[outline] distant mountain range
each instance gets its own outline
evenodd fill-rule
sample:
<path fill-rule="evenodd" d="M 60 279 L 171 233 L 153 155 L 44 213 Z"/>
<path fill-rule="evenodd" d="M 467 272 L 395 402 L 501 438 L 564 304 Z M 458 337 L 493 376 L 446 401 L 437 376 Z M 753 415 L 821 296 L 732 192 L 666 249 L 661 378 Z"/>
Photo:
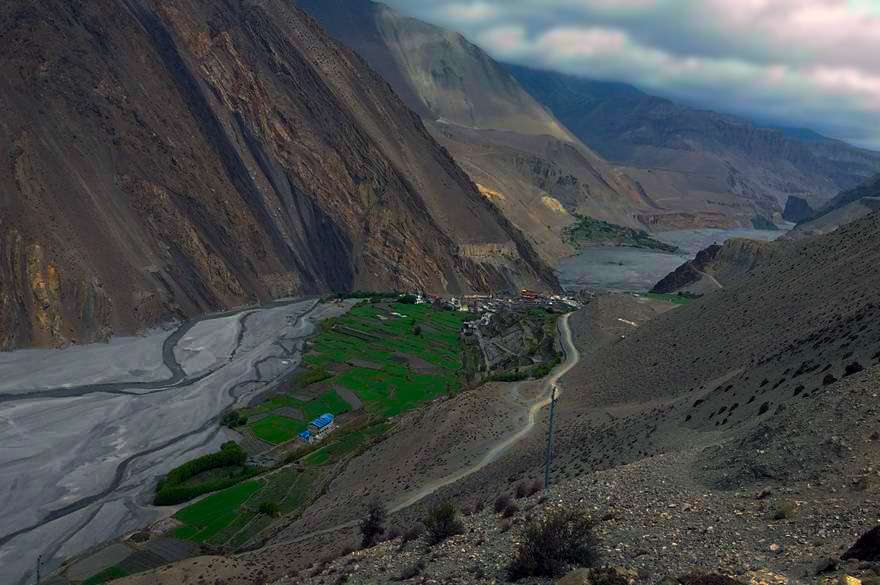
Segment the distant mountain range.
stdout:
<path fill-rule="evenodd" d="M 638 182 L 657 207 L 640 215 L 646 224 L 658 227 L 750 225 L 756 216 L 777 220 L 790 195 L 802 198 L 814 208 L 821 207 L 841 191 L 855 187 L 880 170 L 880 153 L 863 150 L 805 129 L 765 129 L 742 118 L 685 106 L 651 95 L 625 84 L 596 81 L 511 65 L 507 68 L 526 90 L 546 106 L 575 135 Z"/>
<path fill-rule="evenodd" d="M 413 110 L 421 114 L 433 136 L 445 147 L 491 201 L 525 234 L 549 263 L 574 252 L 563 240 L 562 231 L 579 213 L 638 228 L 638 211 L 650 205 L 633 181 L 615 169 L 573 135 L 544 106 L 537 101 L 498 63 L 461 35 L 403 15 L 381 3 L 358 0 L 297 0 L 297 4 L 318 20 L 335 38 L 360 54 L 385 79 Z"/>

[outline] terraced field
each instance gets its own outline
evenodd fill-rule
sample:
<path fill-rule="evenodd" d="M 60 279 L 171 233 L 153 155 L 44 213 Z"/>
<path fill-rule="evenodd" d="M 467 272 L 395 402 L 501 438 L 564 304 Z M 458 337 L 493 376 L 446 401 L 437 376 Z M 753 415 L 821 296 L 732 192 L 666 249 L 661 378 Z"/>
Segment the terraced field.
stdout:
<path fill-rule="evenodd" d="M 453 393 L 461 386 L 462 367 L 460 329 L 469 316 L 463 313 L 436 310 L 429 306 L 380 301 L 362 303 L 343 316 L 324 322 L 318 334 L 310 340 L 303 360 L 304 368 L 285 391 L 241 412 L 250 421 L 244 431 L 270 444 L 278 445 L 292 440 L 307 427 L 309 421 L 326 412 L 339 416 L 356 409 L 361 416 L 351 418 L 312 451 L 293 451 L 293 458 L 304 455 L 299 469 L 284 467 L 218 492 L 179 511 L 174 517 L 183 525 L 174 531 L 177 538 L 233 549 L 249 542 L 272 524 L 274 517 L 261 511 L 261 504 L 271 504 L 279 515 L 290 516 L 302 509 L 321 482 L 322 468 L 340 461 L 384 436 L 390 427 L 390 418 L 444 394 Z"/>
<path fill-rule="evenodd" d="M 308 421 L 326 412 L 339 416 L 361 406 L 372 417 L 382 418 L 393 417 L 441 395 L 453 392 L 460 386 L 461 350 L 459 334 L 462 324 L 469 318 L 467 314 L 436 310 L 426 305 L 412 305 L 388 302 L 372 303 L 367 302 L 356 307 L 346 315 L 325 322 L 320 332 L 309 344 L 309 350 L 303 359 L 304 369 L 297 378 L 296 396 L 282 393 L 243 413 L 253 421 L 247 426 L 252 434 L 267 443 L 278 444 L 288 441 L 307 428 Z M 301 417 L 290 416 L 290 409 L 302 413 Z M 303 394 L 314 397 L 303 401 Z"/>

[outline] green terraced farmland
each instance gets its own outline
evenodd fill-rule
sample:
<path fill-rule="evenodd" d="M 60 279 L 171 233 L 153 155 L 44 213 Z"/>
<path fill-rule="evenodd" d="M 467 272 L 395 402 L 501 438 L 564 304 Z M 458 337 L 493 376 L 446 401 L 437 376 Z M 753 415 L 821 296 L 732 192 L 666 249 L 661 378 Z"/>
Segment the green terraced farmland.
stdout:
<path fill-rule="evenodd" d="M 247 481 L 217 493 L 179 511 L 174 517 L 185 525 L 176 530 L 175 537 L 200 542 L 205 542 L 233 522 L 244 504 L 261 489 L 263 484 L 259 481 Z"/>
<path fill-rule="evenodd" d="M 303 402 L 289 395 L 280 395 L 244 412 L 248 416 L 272 412 L 288 406 L 303 412 L 304 421 L 274 414 L 249 424 L 248 428 L 257 437 L 271 444 L 279 444 L 292 440 L 307 427 L 309 421 L 327 412 L 337 416 L 351 410 L 351 406 L 334 389 L 340 387 L 352 391 L 363 403 L 368 413 L 379 418 L 392 417 L 442 395 L 454 392 L 459 388 L 462 362 L 459 332 L 464 322 L 470 318 L 469 314 L 436 310 L 430 306 L 385 302 L 360 304 L 345 315 L 325 322 L 317 336 L 311 340 L 310 350 L 304 358 L 305 369 L 296 378 L 299 385 L 325 389 L 315 399 Z"/>

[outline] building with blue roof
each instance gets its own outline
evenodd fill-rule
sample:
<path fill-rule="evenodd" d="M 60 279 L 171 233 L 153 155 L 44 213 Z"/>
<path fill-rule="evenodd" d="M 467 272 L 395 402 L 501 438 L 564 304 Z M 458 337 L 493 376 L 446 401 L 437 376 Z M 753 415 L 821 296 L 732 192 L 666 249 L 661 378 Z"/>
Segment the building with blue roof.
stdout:
<path fill-rule="evenodd" d="M 326 413 L 309 422 L 309 432 L 312 434 L 313 438 L 319 438 L 331 432 L 335 429 L 335 418 L 333 414 L 329 413 Z"/>
<path fill-rule="evenodd" d="M 303 441 L 309 444 L 312 440 L 312 435 L 310 431 L 306 430 L 298 434 L 299 438 Z"/>

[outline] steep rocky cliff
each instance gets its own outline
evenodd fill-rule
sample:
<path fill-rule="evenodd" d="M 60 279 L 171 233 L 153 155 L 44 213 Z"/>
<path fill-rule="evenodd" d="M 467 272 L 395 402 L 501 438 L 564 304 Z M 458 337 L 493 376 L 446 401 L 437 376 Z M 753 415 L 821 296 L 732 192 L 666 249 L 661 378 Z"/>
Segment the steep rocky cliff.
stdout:
<path fill-rule="evenodd" d="M 485 52 L 456 33 L 405 16 L 381 3 L 358 0 L 296 0 L 297 4 L 315 17 L 334 37 L 363 56 L 374 70 L 380 73 L 413 110 L 423 116 L 430 131 L 482 189 L 483 193 L 526 235 L 546 260 L 552 262 L 574 251 L 561 240 L 562 229 L 573 222 L 573 214 L 583 214 L 634 227 L 642 227 L 637 218 L 641 210 L 652 207 L 632 179 L 610 167 L 607 162 L 576 138 L 502 67 Z"/>
<path fill-rule="evenodd" d="M 0 10 L 0 186 L 0 347 L 87 341 L 139 330 L 163 320 L 285 296 L 357 288 L 422 288 L 435 291 L 481 290 L 527 285 L 555 287 L 555 278 L 518 231 L 492 206 L 392 90 L 353 53 L 335 43 L 308 17 L 286 0 L 205 0 L 48 0 L 36 3 L 4 3 Z"/>
<path fill-rule="evenodd" d="M 701 295 L 724 288 L 751 273 L 756 267 L 781 251 L 780 244 L 743 239 L 730 239 L 722 245 L 714 244 L 699 252 L 694 259 L 685 263 L 658 283 L 651 291 L 657 293 L 668 293 L 683 292 Z"/>
<path fill-rule="evenodd" d="M 783 219 L 787 221 L 797 223 L 809 219 L 815 212 L 806 200 L 797 196 L 788 196 L 783 213 Z"/>
<path fill-rule="evenodd" d="M 510 65 L 511 74 L 581 140 L 635 179 L 657 204 L 657 208 L 646 212 L 643 218 L 646 223 L 666 228 L 744 226 L 749 227 L 756 216 L 778 219 L 788 198 L 796 195 L 817 209 L 842 190 L 854 188 L 880 169 L 880 153 L 868 151 L 812 133 L 799 133 L 760 127 L 742 118 L 689 107 L 647 94 L 625 84 L 602 82 Z"/>

